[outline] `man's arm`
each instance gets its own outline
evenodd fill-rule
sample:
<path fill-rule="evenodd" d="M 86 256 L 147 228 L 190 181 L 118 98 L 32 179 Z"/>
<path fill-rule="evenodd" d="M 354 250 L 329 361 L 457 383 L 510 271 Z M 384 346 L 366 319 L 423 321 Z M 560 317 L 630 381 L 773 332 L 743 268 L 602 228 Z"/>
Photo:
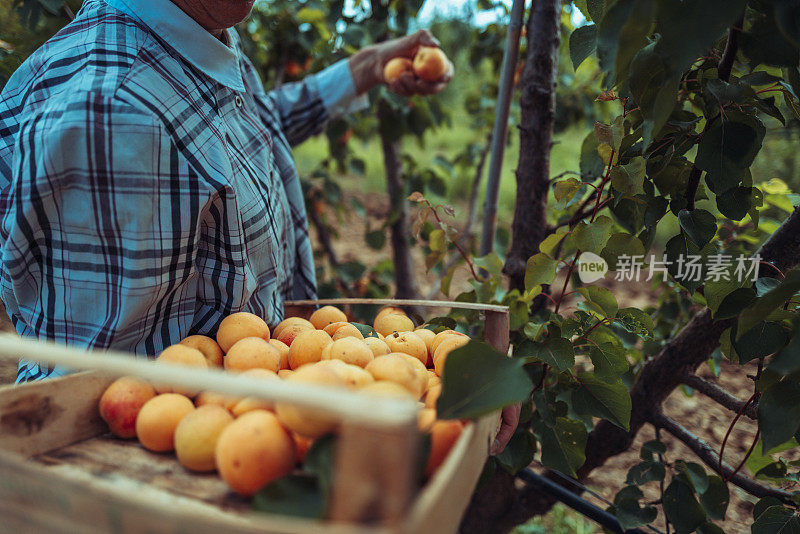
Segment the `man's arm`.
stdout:
<path fill-rule="evenodd" d="M 193 269 L 196 240 L 192 218 L 199 212 L 198 199 L 182 194 L 197 187 L 186 182 L 185 162 L 155 119 L 127 105 L 91 93 L 71 96 L 64 102 L 55 102 L 23 124 L 17 137 L 12 166 L 12 182 L 0 238 L 0 253 L 3 267 L 2 298 L 22 334 L 90 347 L 112 347 L 151 355 L 161 351 L 162 345 L 178 341 L 179 332 L 171 332 L 169 318 L 177 316 L 183 286 Z"/>

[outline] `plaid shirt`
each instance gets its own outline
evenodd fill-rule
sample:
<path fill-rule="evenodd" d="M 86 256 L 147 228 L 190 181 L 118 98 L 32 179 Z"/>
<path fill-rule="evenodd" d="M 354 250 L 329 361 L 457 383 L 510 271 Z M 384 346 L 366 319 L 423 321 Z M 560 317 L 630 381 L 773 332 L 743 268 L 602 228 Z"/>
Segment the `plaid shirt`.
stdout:
<path fill-rule="evenodd" d="M 34 54 L 12 76 L 0 96 L 0 295 L 19 334 L 88 347 L 113 348 L 151 356 L 192 333 L 213 334 L 224 315 L 245 309 L 275 323 L 281 319 L 283 299 L 315 297 L 315 277 L 302 192 L 290 147 L 321 131 L 330 115 L 364 105 L 363 98 L 357 98 L 346 60 L 304 80 L 266 93 L 251 63 L 241 53 L 235 32 L 228 30 L 230 48 L 209 34 L 168 0 L 87 0 L 75 19 Z M 46 368 L 21 360 L 17 383 L 65 373 L 69 370 Z"/>

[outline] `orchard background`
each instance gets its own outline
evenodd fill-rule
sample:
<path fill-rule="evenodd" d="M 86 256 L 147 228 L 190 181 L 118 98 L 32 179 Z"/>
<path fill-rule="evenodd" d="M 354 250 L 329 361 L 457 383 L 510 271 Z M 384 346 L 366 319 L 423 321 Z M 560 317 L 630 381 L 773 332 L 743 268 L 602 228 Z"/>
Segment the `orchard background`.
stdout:
<path fill-rule="evenodd" d="M 377 88 L 369 111 L 331 123 L 326 132 L 294 151 L 307 199 L 322 297 L 428 297 L 510 305 L 514 356 L 523 358 L 532 384 L 522 423 L 505 454 L 490 459 L 462 529 L 466 532 L 595 532 L 598 527 L 545 496 L 514 484 L 513 474 L 528 465 L 567 486 L 564 476 L 576 477 L 591 490 L 583 496 L 614 512 L 625 528 L 642 526 L 652 532 L 797 532 L 798 431 L 800 427 L 800 342 L 796 295 L 800 287 L 800 214 L 795 214 L 800 177 L 796 176 L 800 83 L 800 5 L 786 0 L 536 0 L 527 7 L 501 180 L 494 253 L 480 258 L 478 241 L 501 61 L 509 19 L 509 2 L 280 0 L 257 2 L 252 16 L 237 29 L 267 88 L 297 80 L 373 42 L 429 27 L 455 65 L 455 79 L 440 96 L 407 100 Z M 585 250 L 600 255 L 614 268 L 621 254 L 653 255 L 673 261 L 681 255 L 760 254 L 764 262 L 757 283 L 708 279 L 697 283 L 680 279 L 673 263 L 669 279 L 619 283 L 611 272 L 604 281 L 583 285 L 575 274 L 575 259 Z M 81 6 L 77 0 L 13 0 L 0 4 L 0 87 L 27 56 L 68 21 Z M 477 325 L 477 318 L 464 313 L 450 317 L 466 329 Z M 0 381 L 11 381 L 15 369 L 0 369 Z"/>

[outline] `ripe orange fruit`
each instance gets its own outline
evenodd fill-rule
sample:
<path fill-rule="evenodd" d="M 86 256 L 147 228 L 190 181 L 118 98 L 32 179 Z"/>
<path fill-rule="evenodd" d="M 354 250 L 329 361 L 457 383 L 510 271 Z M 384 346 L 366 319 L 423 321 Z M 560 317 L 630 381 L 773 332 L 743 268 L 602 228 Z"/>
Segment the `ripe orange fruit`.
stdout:
<path fill-rule="evenodd" d="M 144 404 L 138 414 L 136 421 L 136 434 L 143 447 L 154 452 L 165 452 L 174 450 L 174 433 L 180 421 L 196 408 L 188 397 L 174 393 L 165 393 L 152 398 Z"/>
<path fill-rule="evenodd" d="M 350 323 L 345 321 L 341 321 L 339 322 L 335 322 L 325 326 L 323 329 L 325 332 L 332 336 L 338 328 L 345 325 Z"/>
<path fill-rule="evenodd" d="M 375 319 L 376 321 L 380 317 L 388 314 L 392 314 L 407 315 L 403 309 L 396 307 L 388 306 L 383 308 L 376 314 Z"/>
<path fill-rule="evenodd" d="M 279 378 L 284 379 L 285 379 L 293 373 L 293 370 L 289 369 L 283 369 L 279 370 L 277 374 L 278 374 Z"/>
<path fill-rule="evenodd" d="M 322 352 L 324 348 L 332 343 L 332 339 L 328 334 L 321 330 L 312 330 L 314 329 L 300 332 L 290 347 L 289 356 L 289 364 L 291 368 L 295 370 L 304 364 L 317 362 L 322 359 Z"/>
<path fill-rule="evenodd" d="M 434 424 L 436 420 L 436 411 L 432 409 L 426 408 L 422 408 L 418 413 L 418 430 L 421 432 L 427 432 L 431 429 Z"/>
<path fill-rule="evenodd" d="M 280 368 L 280 354 L 277 348 L 264 339 L 257 337 L 248 337 L 239 340 L 230 348 L 225 357 L 224 362 L 225 369 L 231 371 L 244 371 L 250 369 L 266 369 L 273 372 L 277 372 Z"/>
<path fill-rule="evenodd" d="M 464 334 L 453 330 L 444 330 L 436 335 L 432 341 L 429 350 L 432 359 L 439 344 L 445 339 L 452 336 L 459 336 L 468 337 Z"/>
<path fill-rule="evenodd" d="M 374 337 L 368 337 L 363 340 L 370 349 L 375 357 L 388 354 L 392 352 L 386 342 L 382 339 Z"/>
<path fill-rule="evenodd" d="M 394 352 L 408 354 L 415 357 L 422 363 L 423 367 L 428 364 L 428 349 L 423 340 L 414 332 L 396 332 L 386 336 L 384 340 L 389 347 Z"/>
<path fill-rule="evenodd" d="M 428 369 L 428 380 L 427 389 L 429 389 L 435 385 L 440 384 L 441 384 L 441 378 L 436 374 L 434 370 Z"/>
<path fill-rule="evenodd" d="M 432 353 L 430 349 L 432 343 L 436 335 L 435 332 L 424 327 L 419 327 L 413 331 L 417 336 L 421 338 L 425 344 L 428 351 L 429 358 L 428 363 L 430 364 L 432 356 Z"/>
<path fill-rule="evenodd" d="M 215 451 L 215 461 L 219 474 L 232 490 L 244 496 L 251 496 L 269 483 L 291 472 L 295 465 L 297 456 L 295 442 L 291 435 L 280 423 L 274 414 L 260 409 L 245 414 L 228 425 L 222 432 L 217 441 Z"/>
<path fill-rule="evenodd" d="M 177 344 L 168 347 L 161 352 L 156 360 L 159 363 L 174 364 L 198 367 L 206 369 L 208 366 L 208 362 L 201 351 L 185 345 Z M 157 393 L 168 393 L 172 392 L 191 397 L 196 396 L 199 392 L 194 390 L 190 390 L 163 385 L 156 386 Z"/>
<path fill-rule="evenodd" d="M 245 312 L 238 312 L 230 315 L 221 321 L 216 336 L 217 342 L 222 350 L 227 353 L 236 342 L 244 338 L 251 337 L 258 337 L 266 340 L 270 339 L 270 332 L 267 323 L 259 317 L 251 313 Z"/>
<path fill-rule="evenodd" d="M 288 358 L 289 348 L 286 344 L 281 341 L 277 339 L 270 339 L 268 342 L 275 347 L 278 351 L 280 355 L 280 369 L 289 369 Z"/>
<path fill-rule="evenodd" d="M 326 349 L 322 359 L 340 360 L 346 363 L 358 366 L 362 368 L 375 358 L 373 353 L 363 340 L 353 337 L 346 337 L 333 341 Z"/>
<path fill-rule="evenodd" d="M 224 353 L 215 340 L 209 337 L 201 335 L 191 335 L 180 341 L 179 344 L 188 346 L 199 350 L 204 356 L 210 366 L 217 367 L 222 367 Z"/>
<path fill-rule="evenodd" d="M 322 329 L 329 324 L 337 322 L 346 322 L 347 318 L 344 312 L 333 306 L 323 306 L 312 313 L 309 319 L 310 321 L 316 329 Z"/>
<path fill-rule="evenodd" d="M 413 331 L 414 327 L 412 320 L 405 315 L 394 313 L 389 313 L 387 314 L 376 317 L 373 326 L 376 332 L 384 336 L 388 336 L 394 332 L 402 332 Z"/>
<path fill-rule="evenodd" d="M 424 80 L 434 82 L 442 79 L 449 67 L 449 60 L 441 49 L 434 47 L 420 46 L 413 60 L 413 69 L 415 74 L 420 78 Z"/>
<path fill-rule="evenodd" d="M 314 330 L 313 325 L 304 323 L 292 323 L 283 328 L 278 336 L 276 336 L 280 341 L 291 348 L 291 346 L 296 338 L 302 333 L 310 330 Z"/>
<path fill-rule="evenodd" d="M 188 469 L 201 472 L 208 472 L 216 470 L 214 456 L 216 443 L 223 430 L 234 420 L 230 413 L 223 407 L 215 405 L 207 405 L 196 409 L 185 416 L 179 423 L 175 431 L 174 442 L 176 455 L 179 462 Z"/>
<path fill-rule="evenodd" d="M 365 370 L 371 374 L 376 381 L 385 380 L 395 382 L 404 387 L 417 399 L 422 395 L 422 387 L 419 380 L 419 376 L 410 362 L 398 354 L 394 353 L 376 358 L 365 367 Z"/>
<path fill-rule="evenodd" d="M 99 410 L 101 418 L 107 423 L 111 432 L 115 435 L 122 438 L 131 438 L 136 436 L 135 424 L 138 413 L 145 403 L 156 396 L 156 391 L 151 385 L 137 378 L 131 377 L 123 377 L 114 381 L 105 391 L 99 400 Z"/>
<path fill-rule="evenodd" d="M 279 338 L 284 329 L 285 328 L 291 325 L 295 325 L 299 324 L 304 325 L 310 328 L 313 328 L 313 324 L 309 321 L 303 318 L 297 317 L 289 317 L 280 322 L 275 328 L 273 332 L 272 338 Z"/>
<path fill-rule="evenodd" d="M 377 396 L 384 396 L 416 400 L 413 394 L 407 389 L 399 384 L 398 383 L 386 380 L 378 380 L 359 388 L 359 392 Z"/>
<path fill-rule="evenodd" d="M 332 338 L 334 341 L 348 337 L 353 337 L 359 339 L 364 339 L 363 335 L 358 328 L 351 324 L 350 323 L 346 323 L 335 330 L 332 336 Z"/>
<path fill-rule="evenodd" d="M 238 401 L 231 410 L 234 416 L 238 418 L 245 413 L 258 409 L 267 410 L 274 410 L 274 403 L 270 401 L 261 399 L 256 397 L 248 396 Z M 240 374 L 246 376 L 268 380 L 280 380 L 277 374 L 267 369 L 254 368 L 245 371 Z"/>
<path fill-rule="evenodd" d="M 195 399 L 195 406 L 199 407 L 209 405 L 215 405 L 220 406 L 231 412 L 234 406 L 242 399 L 228 396 L 212 391 L 202 391 Z"/>
<path fill-rule="evenodd" d="M 336 419 L 320 414 L 314 410 L 297 407 L 291 404 L 281 403 L 276 403 L 275 410 L 282 424 L 293 431 L 310 438 L 315 438 L 332 431 L 337 427 L 338 423 Z M 345 388 L 346 384 L 337 372 L 322 365 L 308 365 L 295 370 L 285 381 L 293 383 L 306 383 Z"/>
<path fill-rule="evenodd" d="M 383 72 L 385 83 L 391 84 L 398 80 L 402 74 L 406 73 L 413 74 L 414 73 L 412 61 L 410 59 L 403 57 L 396 57 L 389 60 L 384 66 Z"/>
<path fill-rule="evenodd" d="M 436 409 L 436 404 L 440 395 L 441 397 L 442 388 L 441 384 L 437 384 L 430 387 L 425 395 L 425 404 L 426 408 Z"/>
<path fill-rule="evenodd" d="M 431 427 L 431 444 L 429 457 L 424 471 L 425 477 L 430 477 L 439 467 L 445 460 L 450 451 L 460 436 L 464 426 L 460 421 L 454 420 L 436 420 Z"/>
<path fill-rule="evenodd" d="M 451 336 L 451 337 L 444 339 L 437 348 L 434 354 L 433 361 L 436 374 L 440 376 L 442 375 L 444 368 L 446 359 L 449 353 L 456 349 L 465 345 L 471 340 L 465 336 Z"/>

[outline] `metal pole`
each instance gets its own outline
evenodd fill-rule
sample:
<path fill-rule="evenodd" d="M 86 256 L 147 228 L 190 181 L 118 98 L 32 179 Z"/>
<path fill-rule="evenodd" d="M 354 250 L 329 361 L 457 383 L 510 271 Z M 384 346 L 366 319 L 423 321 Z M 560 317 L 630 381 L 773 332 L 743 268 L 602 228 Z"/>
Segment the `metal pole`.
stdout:
<path fill-rule="evenodd" d="M 550 495 L 594 522 L 613 532 L 621 534 L 645 534 L 645 532 L 637 528 L 624 530 L 615 516 L 608 512 L 583 499 L 571 491 L 547 478 L 540 475 L 529 469 L 523 469 L 516 475 L 528 484 L 544 494 Z"/>
<path fill-rule="evenodd" d="M 513 80 L 519 53 L 519 42 L 522 28 L 525 0 L 514 0 L 511 9 L 511 19 L 509 25 L 501 72 L 499 91 L 497 100 L 492 138 L 491 155 L 485 198 L 483 208 L 483 222 L 480 247 L 480 255 L 484 256 L 493 252 L 500 180 L 506 139 L 510 104 L 514 86 Z"/>

